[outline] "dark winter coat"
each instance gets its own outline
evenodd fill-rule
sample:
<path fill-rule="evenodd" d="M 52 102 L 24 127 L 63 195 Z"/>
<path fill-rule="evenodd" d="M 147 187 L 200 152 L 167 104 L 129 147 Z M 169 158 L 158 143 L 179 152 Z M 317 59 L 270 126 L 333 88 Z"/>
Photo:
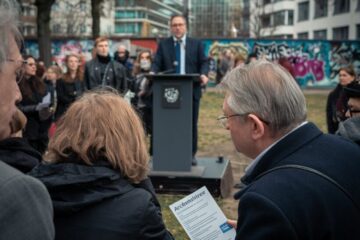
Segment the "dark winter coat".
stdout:
<path fill-rule="evenodd" d="M 314 124 L 308 123 L 291 133 L 271 148 L 260 160 L 253 170 L 245 175 L 242 181 L 248 186 L 236 194 L 236 198 L 240 200 L 238 212 L 237 240 L 278 239 L 320 240 L 337 239 L 348 240 L 359 239 L 360 233 L 360 155 L 360 148 L 353 143 L 337 136 L 323 134 Z M 288 164 L 295 164 L 310 167 L 327 175 L 340 184 L 352 197 L 354 202 L 341 190 L 328 180 L 313 173 L 299 169 L 289 168 L 273 171 L 261 177 L 258 176 L 273 168 Z"/>
<path fill-rule="evenodd" d="M 47 188 L 51 196 L 53 203 L 55 216 L 54 220 L 56 231 L 56 239 L 78 240 L 81 239 L 102 239 L 107 240 L 114 239 L 125 239 L 129 240 L 134 239 L 144 240 L 151 239 L 157 240 L 166 239 L 172 239 L 165 228 L 162 218 L 160 208 L 155 195 L 150 180 L 143 181 L 140 185 L 132 184 L 120 174 L 119 170 L 113 170 L 105 160 L 92 166 L 74 163 L 60 163 L 56 164 L 40 165 L 31 172 L 31 175 L 41 180 Z"/>
<path fill-rule="evenodd" d="M 84 82 L 79 80 L 75 80 L 75 81 L 71 83 L 67 82 L 62 79 L 57 80 L 56 89 L 58 98 L 58 102 L 55 117 L 56 120 L 60 118 L 65 112 L 68 108 L 76 99 L 78 97 L 84 92 L 85 88 Z"/>
<path fill-rule="evenodd" d="M 40 163 L 42 159 L 41 154 L 30 146 L 26 139 L 14 137 L 15 138 L 8 138 L 0 141 L 0 152 L 1 160 L 11 166 L 20 171 L 24 173 L 31 171 L 34 167 Z"/>
<path fill-rule="evenodd" d="M 117 90 L 121 93 L 125 93 L 128 89 L 127 82 L 128 82 L 126 68 L 121 64 L 116 61 L 110 59 L 110 57 L 105 57 L 95 56 L 97 57 L 86 63 L 85 68 L 84 76 L 85 86 L 87 90 L 90 90 L 102 86 L 111 86 Z"/>

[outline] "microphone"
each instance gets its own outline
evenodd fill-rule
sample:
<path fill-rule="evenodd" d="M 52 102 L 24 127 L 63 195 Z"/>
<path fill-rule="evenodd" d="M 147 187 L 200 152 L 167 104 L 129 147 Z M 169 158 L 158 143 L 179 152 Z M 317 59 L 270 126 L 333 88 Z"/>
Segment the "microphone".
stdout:
<path fill-rule="evenodd" d="M 158 72 L 158 74 L 162 74 L 175 73 L 176 70 L 173 68 L 171 69 L 170 69 L 160 72 Z"/>
<path fill-rule="evenodd" d="M 175 60 L 173 63 L 174 68 L 169 69 L 161 72 L 158 72 L 158 74 L 164 74 L 171 73 L 175 73 L 176 69 L 176 68 L 179 64 L 178 61 Z"/>

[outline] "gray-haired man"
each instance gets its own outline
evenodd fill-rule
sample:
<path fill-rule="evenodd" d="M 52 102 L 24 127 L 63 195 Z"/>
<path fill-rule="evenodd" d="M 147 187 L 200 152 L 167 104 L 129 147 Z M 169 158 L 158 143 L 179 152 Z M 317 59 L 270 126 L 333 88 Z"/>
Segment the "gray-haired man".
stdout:
<path fill-rule="evenodd" d="M 248 167 L 242 180 L 246 186 L 236 194 L 235 198 L 240 200 L 239 205 L 237 222 L 228 221 L 236 227 L 237 234 L 236 239 L 246 240 L 265 239 L 360 239 L 360 224 L 360 148 L 351 142 L 336 136 L 323 134 L 315 125 L 306 121 L 307 110 L 304 95 L 290 73 L 280 66 L 266 61 L 262 60 L 250 64 L 242 68 L 236 68 L 230 72 L 220 84 L 227 92 L 223 105 L 224 116 L 218 118 L 229 131 L 236 149 L 240 152 L 254 160 Z"/>
<path fill-rule="evenodd" d="M 9 239 L 13 240 L 22 239 L 54 239 L 54 229 L 52 217 L 52 207 L 50 198 L 44 186 L 37 180 L 23 174 L 1 161 L 1 154 L 0 157 L 0 239 Z M 19 45 L 21 38 L 18 28 L 18 12 L 15 0 L 0 0 L 0 106 L 0 141 L 9 137 L 12 133 L 11 124 L 12 119 L 16 111 L 15 103 L 21 100 L 21 95 L 16 81 L 20 79 L 24 62 L 19 51 Z"/>

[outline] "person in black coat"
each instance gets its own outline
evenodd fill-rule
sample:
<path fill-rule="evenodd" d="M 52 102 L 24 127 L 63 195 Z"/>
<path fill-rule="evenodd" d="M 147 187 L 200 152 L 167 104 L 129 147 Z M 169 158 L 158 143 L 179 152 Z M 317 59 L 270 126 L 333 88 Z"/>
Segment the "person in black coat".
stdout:
<path fill-rule="evenodd" d="M 19 84 L 20 90 L 22 94 L 22 101 L 18 105 L 19 109 L 24 113 L 27 119 L 27 123 L 23 135 L 23 137 L 29 141 L 30 145 L 42 154 L 44 153 L 47 146 L 48 140 L 48 133 L 46 127 L 43 126 L 43 121 L 40 117 L 43 112 L 48 110 L 50 105 L 50 101 L 46 102 L 48 103 L 43 102 L 43 98 L 48 94 L 45 83 L 35 75 L 36 71 L 36 63 L 34 57 L 27 55 L 23 57 L 27 62 L 25 66 L 25 75 L 23 80 Z"/>
<path fill-rule="evenodd" d="M 340 68 L 339 73 L 339 83 L 334 90 L 330 92 L 327 100 L 326 111 L 326 117 L 327 123 L 328 133 L 335 134 L 339 127 L 339 123 L 345 120 L 346 116 L 348 98 L 344 92 L 343 88 L 349 84 L 356 79 L 356 74 L 353 67 L 349 66 Z"/>
<path fill-rule="evenodd" d="M 323 134 L 315 125 L 306 121 L 306 104 L 304 95 L 296 82 L 287 70 L 278 65 L 264 60 L 260 60 L 241 68 L 234 68 L 219 85 L 227 92 L 223 105 L 224 116 L 219 119 L 230 133 L 236 149 L 248 157 L 254 159 L 246 169 L 242 182 L 245 186 L 242 190 L 235 194 L 235 198 L 239 200 L 238 217 L 237 221 L 228 220 L 237 230 L 236 240 L 277 239 L 341 239 L 345 240 L 358 239 L 360 235 L 359 225 L 360 221 L 360 148 L 352 142 L 337 136 Z"/>
<path fill-rule="evenodd" d="M 128 103 L 116 93 L 98 91 L 86 93 L 71 105 L 59 122 L 54 136 L 50 141 L 47 153 L 44 158 L 47 163 L 38 166 L 30 174 L 43 182 L 47 188 L 52 198 L 54 209 L 54 220 L 56 232 L 56 239 L 90 239 L 135 239 L 150 240 L 173 239 L 167 231 L 163 222 L 160 207 L 150 181 L 147 177 L 149 156 L 147 152 L 144 131 L 139 117 Z"/>
<path fill-rule="evenodd" d="M 57 81 L 56 90 L 58 98 L 58 102 L 56 111 L 55 115 L 55 119 L 58 120 L 64 113 L 73 102 L 80 96 L 81 96 L 85 89 L 83 78 L 83 73 L 80 66 L 80 60 L 78 56 L 74 54 L 70 54 L 65 57 L 65 62 L 67 70 L 65 74 L 63 74 L 62 78 Z"/>
<path fill-rule="evenodd" d="M 209 70 L 208 61 L 205 55 L 203 45 L 201 41 L 187 36 L 186 34 L 187 30 L 185 17 L 181 15 L 173 15 L 170 20 L 170 27 L 172 36 L 161 41 L 158 46 L 154 61 L 152 65 L 152 72 L 157 73 L 166 71 L 167 73 L 186 74 L 199 74 L 200 78 L 199 81 L 194 81 L 193 88 L 193 99 L 192 126 L 193 126 L 192 133 L 192 148 L 193 158 L 192 165 L 198 165 L 195 157 L 197 151 L 198 133 L 198 120 L 200 104 L 200 99 L 202 94 L 201 89 L 202 86 L 206 86 L 208 79 L 207 75 Z"/>
<path fill-rule="evenodd" d="M 109 86 L 114 88 L 120 93 L 125 94 L 128 89 L 128 85 L 127 72 L 125 67 L 120 63 L 110 58 L 109 51 L 109 42 L 107 38 L 103 37 L 99 37 L 95 40 L 94 47 L 96 54 L 92 60 L 86 62 L 84 74 L 85 88 L 89 90 L 101 87 Z"/>
<path fill-rule="evenodd" d="M 22 131 L 25 127 L 27 120 L 24 114 L 18 109 L 17 110 L 13 117 L 11 124 L 11 135 L 7 138 L 0 141 L 0 151 L 1 161 L 2 161 L 23 173 L 28 173 L 37 165 L 42 161 L 42 157 L 40 153 L 30 146 L 26 139 L 22 138 Z"/>

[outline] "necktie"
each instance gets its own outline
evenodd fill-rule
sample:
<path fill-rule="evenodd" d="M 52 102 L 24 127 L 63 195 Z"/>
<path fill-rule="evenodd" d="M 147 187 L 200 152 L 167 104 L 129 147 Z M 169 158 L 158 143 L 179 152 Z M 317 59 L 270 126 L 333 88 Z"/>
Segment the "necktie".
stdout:
<path fill-rule="evenodd" d="M 175 55 L 176 59 L 174 60 L 176 60 L 175 69 L 177 74 L 180 74 L 181 65 L 180 67 L 181 61 L 181 40 L 179 40 L 175 42 Z"/>

